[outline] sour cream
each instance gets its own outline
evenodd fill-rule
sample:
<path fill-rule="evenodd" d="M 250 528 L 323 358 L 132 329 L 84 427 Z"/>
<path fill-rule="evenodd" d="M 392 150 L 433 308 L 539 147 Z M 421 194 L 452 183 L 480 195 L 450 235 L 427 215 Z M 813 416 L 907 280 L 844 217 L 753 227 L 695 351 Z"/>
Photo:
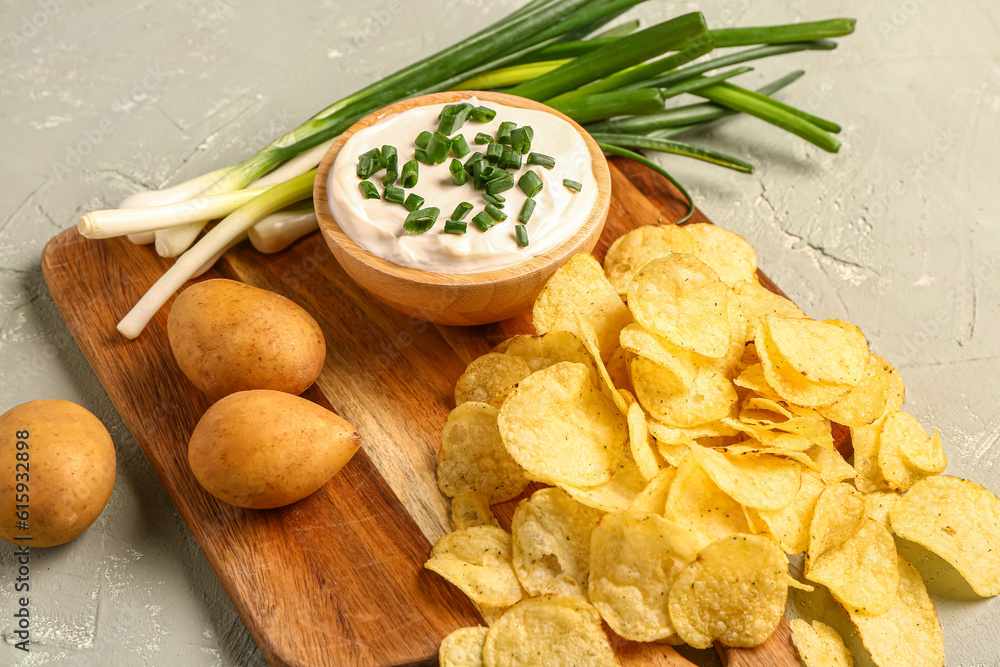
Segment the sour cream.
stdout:
<path fill-rule="evenodd" d="M 401 266 L 437 273 L 466 274 L 512 267 L 531 257 L 548 252 L 569 239 L 584 224 L 597 198 L 598 188 L 588 147 L 580 133 L 570 124 L 550 113 L 487 102 L 482 104 L 497 111 L 495 119 L 484 124 L 469 118 L 457 134 L 464 135 L 472 151 L 485 152 L 485 146 L 474 144 L 474 137 L 481 132 L 495 137 L 501 121 L 534 128 L 532 150 L 555 158 L 554 169 L 528 164 L 524 155 L 521 169 L 514 171 L 515 186 L 502 193 L 507 219 L 483 233 L 472 222 L 472 217 L 485 208 L 482 192 L 473 188 L 471 175 L 465 185 L 455 186 L 449 170 L 451 155 L 440 165 L 419 164 L 419 178 L 416 186 L 405 191 L 425 197 L 423 207 L 438 207 L 441 212 L 433 228 L 421 234 L 408 233 L 402 227 L 408 211 L 401 205 L 377 199 L 364 199 L 356 172 L 359 156 L 376 146 L 389 145 L 397 147 L 400 172 L 404 163 L 414 158 L 416 136 L 423 131 L 435 132 L 443 104 L 423 106 L 384 118 L 349 137 L 329 172 L 328 186 L 330 210 L 341 229 L 360 246 L 379 257 Z M 529 246 L 517 247 L 515 224 L 526 197 L 515 182 L 529 169 L 542 178 L 543 190 L 535 196 L 536 207 L 527 225 Z M 454 209 L 464 200 L 475 207 L 463 220 L 469 224 L 464 235 L 444 234 L 444 226 Z M 369 179 L 382 195 L 382 170 Z M 583 184 L 578 193 L 563 184 L 563 178 Z M 472 96 L 465 101 L 480 105 Z"/>

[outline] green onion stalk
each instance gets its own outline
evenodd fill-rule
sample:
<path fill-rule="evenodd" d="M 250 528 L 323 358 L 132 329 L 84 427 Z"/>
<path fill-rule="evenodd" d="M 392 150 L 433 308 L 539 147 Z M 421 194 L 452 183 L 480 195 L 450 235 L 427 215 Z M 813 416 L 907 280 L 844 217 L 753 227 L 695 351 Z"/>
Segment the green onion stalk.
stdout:
<path fill-rule="evenodd" d="M 500 90 L 546 103 L 586 126 L 606 153 L 639 161 L 669 178 L 688 201 L 688 218 L 695 206 L 683 186 L 662 167 L 638 151 L 654 151 L 696 159 L 743 172 L 753 171 L 752 163 L 673 137 L 740 112 L 771 123 L 833 153 L 839 148 L 837 124 L 775 100 L 772 96 L 803 74 L 799 70 L 753 92 L 731 81 L 751 69 L 741 64 L 763 58 L 811 50 L 830 50 L 837 45 L 831 40 L 854 31 L 852 18 L 777 26 L 710 29 L 702 13 L 693 12 L 640 29 L 634 20 L 610 28 L 606 25 L 645 0 L 531 0 L 516 11 L 467 38 L 363 88 L 325 108 L 245 160 L 166 189 L 132 195 L 116 210 L 91 212 L 80 219 L 79 229 L 86 237 L 99 238 L 127 235 L 136 243 L 154 242 L 158 253 L 178 260 L 118 325 L 123 335 L 134 339 L 165 302 L 185 281 L 206 270 L 229 248 L 247 238 L 262 252 L 277 252 L 318 226 L 309 200 L 316 167 L 333 141 L 356 121 L 387 105 L 417 95 L 450 90 Z M 665 101 L 685 93 L 700 96 L 707 102 L 665 108 Z M 472 177 L 457 159 L 451 174 L 456 181 Z M 719 48 L 750 47 L 706 60 L 701 58 Z M 527 244 L 527 211 L 522 211 L 518 240 Z M 441 138 L 420 153 L 440 158 Z M 448 233 L 463 233 L 465 223 L 453 218 Z M 475 226 L 489 228 L 499 222 L 494 218 L 473 220 Z M 412 224 L 432 224 L 435 217 L 428 213 Z M 223 219 L 199 239 L 208 221 Z"/>

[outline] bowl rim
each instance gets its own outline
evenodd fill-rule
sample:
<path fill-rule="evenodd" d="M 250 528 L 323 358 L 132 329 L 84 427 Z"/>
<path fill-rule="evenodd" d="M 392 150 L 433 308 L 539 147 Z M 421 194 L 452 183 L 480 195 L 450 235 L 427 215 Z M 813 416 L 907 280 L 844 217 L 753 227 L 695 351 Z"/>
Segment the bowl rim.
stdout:
<path fill-rule="evenodd" d="M 484 284 L 519 278 L 558 263 L 583 244 L 605 222 L 611 198 L 611 182 L 608 164 L 603 152 L 587 131 L 566 115 L 540 102 L 508 94 L 489 91 L 463 90 L 433 93 L 405 99 L 376 111 L 357 121 L 337 138 L 327 151 L 319 164 L 313 187 L 314 206 L 321 230 L 328 243 L 334 244 L 355 260 L 394 278 L 420 284 L 447 285 Z M 550 113 L 572 125 L 584 139 L 591 157 L 593 173 L 598 186 L 598 195 L 586 219 L 572 236 L 555 248 L 513 266 L 472 273 L 438 273 L 395 264 L 372 253 L 358 244 L 341 229 L 330 210 L 327 188 L 329 172 L 346 141 L 355 133 L 370 126 L 389 115 L 401 113 L 415 107 L 458 102 L 473 96 L 482 101 Z"/>

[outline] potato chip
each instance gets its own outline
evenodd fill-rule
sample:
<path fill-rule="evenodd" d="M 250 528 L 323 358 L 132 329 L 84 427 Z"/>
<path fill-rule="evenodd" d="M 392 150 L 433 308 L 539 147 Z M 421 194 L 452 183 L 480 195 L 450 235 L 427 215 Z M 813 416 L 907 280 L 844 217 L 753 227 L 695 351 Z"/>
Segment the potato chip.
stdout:
<path fill-rule="evenodd" d="M 804 667 L 854 667 L 854 660 L 839 634 L 829 626 L 817 620 L 812 625 L 801 619 L 794 619 L 789 622 L 792 641 L 798 652 Z"/>
<path fill-rule="evenodd" d="M 698 354 L 716 359 L 724 356 L 730 348 L 729 299 L 735 297 L 730 290 L 707 265 L 691 255 L 674 254 L 651 261 L 638 272 L 629 286 L 628 306 L 637 322 L 645 329 L 663 337 L 677 345 Z"/>
<path fill-rule="evenodd" d="M 864 369 L 864 375 L 860 383 L 851 389 L 843 397 L 833 404 L 818 410 L 824 416 L 838 423 L 850 426 L 862 426 L 873 422 L 884 414 L 889 401 L 891 377 L 890 371 L 891 365 L 876 355 L 870 354 Z"/>
<path fill-rule="evenodd" d="M 892 603 L 898 583 L 895 543 L 891 534 L 881 523 L 867 517 L 859 530 L 843 543 L 828 550 L 817 556 L 810 554 L 805 566 L 805 575 L 809 580 L 825 585 L 834 597 L 845 606 L 871 614 L 882 614 Z"/>
<path fill-rule="evenodd" d="M 696 648 L 709 648 L 714 640 L 731 647 L 757 646 L 771 636 L 782 618 L 786 604 L 789 578 L 786 557 L 774 541 L 764 537 L 748 535 L 737 535 L 720 539 L 703 548 L 696 559 L 678 575 L 669 593 L 669 612 L 677 633 L 685 642 Z"/>
<path fill-rule="evenodd" d="M 592 382 L 590 372 L 584 364 L 561 362 L 536 372 L 521 382 L 504 403 L 499 413 L 498 424 L 503 442 L 513 458 L 535 479 L 552 483 L 562 483 L 581 486 L 593 486 L 609 480 L 614 469 L 624 455 L 628 432 L 624 417 L 615 406 Z"/>
<path fill-rule="evenodd" d="M 775 447 L 766 446 L 755 440 L 749 439 L 733 445 L 725 446 L 724 452 L 735 455 L 749 454 L 770 455 L 796 462 L 808 470 L 819 473 L 821 468 L 810 458 L 806 452 L 796 451 Z"/>
<path fill-rule="evenodd" d="M 511 535 L 505 531 L 493 526 L 477 526 L 446 534 L 433 547 L 430 558 L 423 567 L 437 573 L 460 589 L 476 603 L 491 607 L 506 607 L 514 604 L 522 598 L 522 591 L 511 564 Z"/>
<path fill-rule="evenodd" d="M 638 467 L 630 457 L 624 457 L 619 462 L 618 467 L 611 479 L 599 485 L 583 487 L 566 484 L 559 484 L 560 487 L 578 501 L 590 507 L 607 512 L 620 511 L 628 508 L 646 485 L 646 481 L 639 471 Z"/>
<path fill-rule="evenodd" d="M 587 321 L 580 317 L 578 323 L 578 329 L 587 351 L 591 355 L 594 364 L 597 369 L 602 388 L 606 396 L 612 399 L 616 406 L 624 416 L 628 413 L 629 407 L 625 400 L 618 391 L 600 355 L 599 343 L 596 332 Z"/>
<path fill-rule="evenodd" d="M 661 462 L 658 454 L 655 450 L 655 440 L 649 433 L 646 416 L 642 409 L 637 403 L 633 403 L 628 409 L 627 420 L 629 431 L 630 451 L 640 473 L 647 481 L 653 478 L 659 471 L 661 467 Z"/>
<path fill-rule="evenodd" d="M 677 443 L 687 445 L 693 444 L 694 441 L 710 438 L 726 438 L 739 436 L 740 432 L 726 424 L 724 420 L 718 420 L 690 427 L 677 427 L 669 426 L 654 419 L 648 419 L 648 426 L 651 434 L 662 442 Z"/>
<path fill-rule="evenodd" d="M 636 273 L 650 261 L 674 253 L 695 254 L 699 248 L 699 244 L 684 227 L 673 225 L 646 225 L 632 230 L 616 239 L 609 248 L 605 257 L 604 268 L 609 281 L 621 295 L 626 295 L 629 284 Z"/>
<path fill-rule="evenodd" d="M 749 333 L 748 324 L 742 310 L 742 306 L 737 298 L 731 297 L 728 302 L 729 337 L 730 345 L 726 353 L 716 361 L 716 367 L 728 377 L 733 377 L 733 369 L 742 368 L 742 361 Z"/>
<path fill-rule="evenodd" d="M 620 346 L 615 349 L 607 363 L 606 368 L 611 379 L 615 387 L 634 393 L 629 372 L 628 365 L 627 353 L 625 349 Z"/>
<path fill-rule="evenodd" d="M 525 360 L 519 357 L 490 352 L 472 361 L 457 382 L 455 389 L 455 400 L 457 406 L 469 401 L 488 403 L 498 408 L 516 384 L 530 374 L 531 370 Z"/>
<path fill-rule="evenodd" d="M 500 527 L 492 511 L 485 495 L 469 489 L 458 492 L 452 499 L 451 513 L 454 529 L 459 530 L 475 526 L 488 525 Z"/>
<path fill-rule="evenodd" d="M 631 314 L 605 276 L 600 264 L 590 254 L 576 254 L 550 277 L 534 304 L 532 312 L 533 324 L 538 334 L 544 334 L 550 331 L 567 331 L 577 333 L 578 316 L 583 316 L 595 329 L 599 338 L 602 359 L 607 360 L 618 345 L 618 336 L 621 329 L 632 320 Z"/>
<path fill-rule="evenodd" d="M 448 635 L 442 640 L 439 651 L 439 667 L 483 667 L 483 645 L 488 631 L 488 627 L 478 626 L 459 628 Z"/>
<path fill-rule="evenodd" d="M 758 330 L 755 337 L 755 345 L 761 359 L 762 370 L 767 386 L 784 399 L 801 406 L 814 407 L 832 404 L 844 396 L 850 389 L 850 385 L 835 383 L 816 382 L 803 375 L 780 351 L 769 335 L 769 328 L 766 324 Z M 804 347 L 799 353 L 804 357 L 813 352 Z M 770 322 L 774 317 L 769 315 L 765 322 Z M 795 321 L 789 318 L 788 322 Z"/>
<path fill-rule="evenodd" d="M 621 347 L 630 352 L 654 362 L 670 370 L 684 388 L 694 385 L 697 374 L 697 366 L 694 362 L 695 358 L 689 352 L 660 336 L 645 330 L 640 325 L 633 323 L 623 328 L 620 334 Z"/>
<path fill-rule="evenodd" d="M 801 484 L 792 502 L 784 508 L 772 510 L 757 510 L 756 514 L 765 526 L 768 532 L 787 554 L 799 554 L 808 548 L 811 524 L 816 504 L 825 486 L 818 474 L 809 470 L 801 472 Z"/>
<path fill-rule="evenodd" d="M 897 557 L 898 587 L 892 603 L 886 612 L 876 615 L 867 614 L 845 607 L 865 647 L 878 667 L 943 667 L 945 660 L 943 633 L 938 617 L 918 571 L 902 557 Z"/>
<path fill-rule="evenodd" d="M 841 483 L 829 486 L 821 494 L 815 506 L 809 530 L 810 534 L 807 556 L 807 562 L 820 556 L 828 551 L 845 543 L 859 531 L 867 518 L 867 508 L 861 495 L 850 485 Z"/>
<path fill-rule="evenodd" d="M 728 418 L 720 419 L 725 424 L 759 442 L 764 446 L 774 449 L 782 449 L 791 452 L 804 452 L 815 444 L 810 440 L 797 434 L 775 430 L 771 427 L 747 423 Z"/>
<path fill-rule="evenodd" d="M 657 420 L 676 427 L 690 427 L 718 420 L 728 415 L 738 398 L 732 383 L 719 370 L 708 365 L 696 366 L 695 380 L 692 386 L 686 387 L 679 382 L 676 375 L 667 368 L 645 358 L 637 357 L 631 365 L 632 379 L 638 401 L 647 412 Z"/>
<path fill-rule="evenodd" d="M 878 420 L 872 424 L 851 428 L 851 437 L 853 449 L 853 466 L 856 472 L 855 485 L 860 492 L 867 493 L 889 489 L 882 476 L 878 461 L 880 433 L 884 420 Z"/>
<path fill-rule="evenodd" d="M 665 516 L 695 534 L 699 539 L 699 544 L 703 546 L 723 537 L 741 533 L 749 533 L 750 529 L 740 504 L 718 487 L 701 467 L 693 455 L 688 455 L 677 468 L 677 472 L 667 497 Z"/>
<path fill-rule="evenodd" d="M 801 468 L 797 463 L 769 455 L 751 454 L 729 454 L 696 445 L 691 448 L 691 454 L 716 485 L 740 504 L 757 509 L 780 509 L 789 505 L 794 499 L 799 489 L 801 478 Z"/>
<path fill-rule="evenodd" d="M 862 494 L 867 506 L 869 517 L 883 525 L 888 530 L 892 531 L 889 516 L 891 511 L 903 496 L 893 491 L 877 491 L 864 494 Z"/>
<path fill-rule="evenodd" d="M 637 495 L 628 509 L 632 511 L 664 515 L 666 510 L 666 502 L 670 487 L 676 475 L 676 467 L 671 466 L 662 468 L 647 484 L 643 490 Z"/>
<path fill-rule="evenodd" d="M 454 497 L 462 491 L 474 491 L 483 494 L 489 504 L 499 503 L 519 495 L 528 482 L 523 469 L 512 459 L 500 437 L 497 427 L 498 412 L 496 408 L 484 403 L 470 401 L 461 404 L 451 411 L 442 432 L 441 446 L 438 454 L 437 477 L 440 490 L 448 497 Z"/>
<path fill-rule="evenodd" d="M 770 340 L 792 367 L 810 381 L 818 383 L 845 384 L 853 387 L 859 384 L 864 376 L 865 367 L 870 354 L 863 333 L 854 325 L 838 320 L 827 320 L 819 321 L 806 318 L 789 318 L 768 316 L 765 321 Z"/>
<path fill-rule="evenodd" d="M 898 443 L 898 448 L 904 462 L 911 468 L 923 475 L 939 474 L 945 470 L 947 462 L 936 428 L 933 437 L 927 435 L 916 418 L 909 414 L 901 411 L 896 411 L 888 416 L 882 430 L 881 436 L 883 442 L 889 440 Z"/>
<path fill-rule="evenodd" d="M 886 409 L 886 414 L 899 410 L 903 407 L 905 396 L 905 386 L 901 375 L 897 369 L 890 364 L 887 364 L 889 375 L 889 384 L 888 397 Z"/>
<path fill-rule="evenodd" d="M 890 511 L 890 519 L 893 532 L 903 538 L 921 544 L 954 566 L 979 596 L 990 597 L 1000 594 L 1000 500 L 990 491 L 972 482 L 949 476 L 926 477 L 915 483 Z"/>
<path fill-rule="evenodd" d="M 573 596 L 543 596 L 524 600 L 505 612 L 489 630 L 483 647 L 484 667 L 550 667 L 558 665 L 588 667 L 620 667 L 604 631 L 599 614 L 592 606 Z"/>
<path fill-rule="evenodd" d="M 762 362 L 748 365 L 735 379 L 734 382 L 737 386 L 745 388 L 763 397 L 779 401 L 783 400 L 777 393 L 768 383 L 764 374 Z M 756 344 L 754 348 L 756 351 Z"/>
<path fill-rule="evenodd" d="M 657 514 L 628 512 L 616 512 L 603 517 L 592 535 L 589 592 L 592 603 L 611 628 L 622 637 L 635 641 L 655 641 L 669 638 L 675 635 L 667 604 L 667 594 L 680 571 L 698 555 L 698 545 L 687 530 Z"/>
<path fill-rule="evenodd" d="M 845 461 L 839 451 L 818 446 L 813 446 L 805 452 L 815 464 L 825 485 L 835 484 L 855 477 L 856 473 L 855 469 Z"/>
<path fill-rule="evenodd" d="M 683 227 L 700 243 L 696 256 L 711 267 L 727 285 L 732 286 L 741 281 L 747 281 L 756 279 L 757 261 L 756 253 L 751 245 L 739 235 L 721 227 L 707 223 L 692 223 Z"/>
<path fill-rule="evenodd" d="M 560 489 L 548 487 L 535 492 L 530 499 L 520 503 L 514 513 L 511 524 L 513 552 L 512 559 L 514 570 L 523 588 L 532 596 L 548 594 L 575 595 L 587 601 L 587 582 L 589 569 L 591 533 L 604 513 L 582 505 Z"/>
<path fill-rule="evenodd" d="M 679 443 L 668 443 L 655 439 L 658 452 L 667 464 L 676 468 L 687 455 L 690 450 L 690 445 Z"/>
<path fill-rule="evenodd" d="M 775 315 L 783 317 L 806 317 L 805 313 L 788 299 L 769 290 L 761 285 L 754 276 L 751 280 L 742 280 L 735 283 L 733 288 L 743 307 L 743 312 L 751 326 L 756 325 L 768 315 Z"/>
<path fill-rule="evenodd" d="M 591 358 L 584 347 L 583 342 L 576 334 L 568 331 L 551 331 L 541 335 L 519 335 L 508 340 L 504 348 L 504 354 L 521 357 L 526 361 L 531 373 L 559 362 L 566 361 L 591 365 Z"/>

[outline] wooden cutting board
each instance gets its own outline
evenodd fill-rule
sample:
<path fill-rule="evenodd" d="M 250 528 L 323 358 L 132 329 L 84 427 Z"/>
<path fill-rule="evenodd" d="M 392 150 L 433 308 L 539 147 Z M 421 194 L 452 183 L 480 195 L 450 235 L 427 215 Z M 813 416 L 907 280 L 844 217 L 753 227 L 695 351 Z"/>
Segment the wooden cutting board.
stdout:
<path fill-rule="evenodd" d="M 118 321 L 170 265 L 149 247 L 134 246 L 126 240 L 87 241 L 72 228 L 50 240 L 41 259 L 45 279 L 67 324 L 268 661 L 274 665 L 435 665 L 439 641 L 455 628 L 482 623 L 478 610 L 456 589 L 422 567 L 433 543 L 450 528 L 447 501 L 437 490 L 434 472 L 441 429 L 453 404 L 453 388 L 468 362 L 510 335 L 533 331 L 528 313 L 494 325 L 466 328 L 432 325 L 395 312 L 365 294 L 337 265 L 319 234 L 307 236 L 282 253 L 264 256 L 245 244 L 232 250 L 204 278 L 231 278 L 277 292 L 304 306 L 321 324 L 327 340 L 327 361 L 318 383 L 303 395 L 343 416 L 362 433 L 362 448 L 343 471 L 317 493 L 288 507 L 262 511 L 240 509 L 218 501 L 199 486 L 186 463 L 187 440 L 209 402 L 181 373 L 171 354 L 166 335 L 167 307 L 161 311 L 138 339 L 129 342 L 114 329 Z M 686 210 L 675 189 L 654 172 L 625 160 L 611 161 L 613 197 L 606 227 L 595 253 L 600 260 L 613 239 L 638 226 L 677 220 Z M 718 649 L 726 665 L 799 666 L 784 623 L 766 645 L 753 650 Z M 625 665 L 691 665 L 669 646 L 620 643 Z M 498 518 L 508 526 L 516 500 L 497 508 Z"/>

